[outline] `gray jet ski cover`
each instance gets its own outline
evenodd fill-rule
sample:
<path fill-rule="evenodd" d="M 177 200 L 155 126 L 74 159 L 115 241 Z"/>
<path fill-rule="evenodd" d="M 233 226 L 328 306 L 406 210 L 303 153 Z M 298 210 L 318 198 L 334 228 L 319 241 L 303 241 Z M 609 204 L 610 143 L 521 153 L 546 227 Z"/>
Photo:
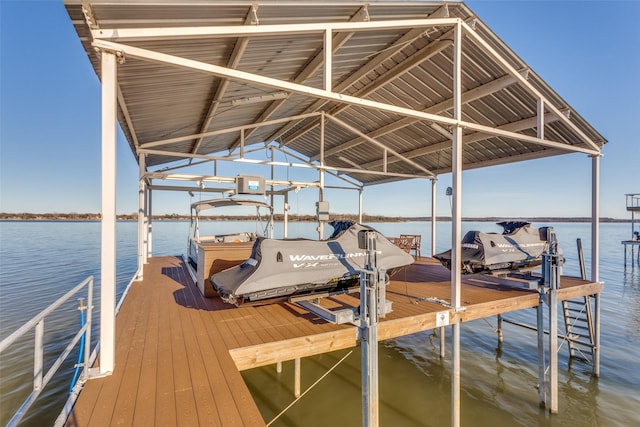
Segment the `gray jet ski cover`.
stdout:
<path fill-rule="evenodd" d="M 251 257 L 242 264 L 214 274 L 211 278 L 211 283 L 224 301 L 234 304 L 280 297 L 303 292 L 312 292 L 343 287 L 347 284 L 352 284 L 358 279 L 360 270 L 364 269 L 367 259 L 367 251 L 358 247 L 358 232 L 374 229 L 358 224 L 354 224 L 334 237 L 321 241 L 302 239 L 280 239 L 258 238 L 254 244 Z M 413 257 L 393 244 L 380 233 L 376 232 L 377 268 L 388 270 L 413 263 Z"/>
<path fill-rule="evenodd" d="M 486 271 L 523 268 L 540 264 L 542 253 L 547 249 L 547 242 L 541 237 L 546 227 L 539 229 L 526 222 L 503 222 L 498 224 L 505 228 L 503 234 L 469 231 L 462 240 L 462 273 L 471 274 Z M 451 268 L 451 250 L 449 250 L 433 256 L 448 268 Z"/>

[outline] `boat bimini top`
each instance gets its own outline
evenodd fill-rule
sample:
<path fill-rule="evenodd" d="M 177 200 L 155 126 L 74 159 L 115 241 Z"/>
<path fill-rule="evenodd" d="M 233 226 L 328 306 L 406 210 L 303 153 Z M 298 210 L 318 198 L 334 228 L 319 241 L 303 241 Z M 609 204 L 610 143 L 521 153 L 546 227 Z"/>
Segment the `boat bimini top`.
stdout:
<path fill-rule="evenodd" d="M 386 270 L 388 275 L 395 268 L 413 263 L 413 257 L 392 243 L 381 234 L 368 227 L 358 224 L 352 224 L 346 228 L 339 223 L 333 236 L 326 240 L 288 239 L 278 239 L 258 238 L 253 245 L 251 256 L 242 264 L 212 275 L 211 282 L 214 288 L 225 302 L 240 305 L 244 303 L 266 303 L 287 298 L 292 295 L 339 291 L 356 286 L 359 282 L 359 272 L 365 268 L 367 260 L 367 250 L 360 248 L 358 232 L 367 231 L 374 231 L 377 267 Z"/>
<path fill-rule="evenodd" d="M 191 204 L 190 215 L 190 222 L 188 255 L 190 263 L 197 263 L 197 245 L 200 243 L 213 243 L 246 242 L 253 241 L 257 238 L 259 230 L 263 234 L 267 233 L 262 229 L 263 215 L 261 215 L 261 208 L 263 213 L 267 210 L 267 227 L 270 222 L 273 209 L 272 206 L 264 202 L 248 199 L 224 198 L 218 198 L 195 202 Z M 232 207 L 235 206 L 252 206 L 256 208 L 256 228 L 255 232 L 250 231 L 231 234 L 201 236 L 199 227 L 200 216 L 200 212 L 215 208 Z"/>

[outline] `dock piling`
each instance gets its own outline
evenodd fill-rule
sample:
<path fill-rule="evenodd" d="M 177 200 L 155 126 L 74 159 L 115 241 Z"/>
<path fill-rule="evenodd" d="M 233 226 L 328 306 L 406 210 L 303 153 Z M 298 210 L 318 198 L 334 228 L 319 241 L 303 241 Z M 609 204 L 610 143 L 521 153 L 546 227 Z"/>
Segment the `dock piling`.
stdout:
<path fill-rule="evenodd" d="M 301 373 L 301 359 L 297 357 L 294 361 L 294 394 L 295 398 L 301 397 L 300 396 Z"/>
<path fill-rule="evenodd" d="M 560 281 L 561 268 L 564 263 L 564 257 L 559 253 L 557 238 L 552 227 L 546 229 L 548 245 L 548 249 L 543 253 L 542 272 L 542 285 L 539 289 L 541 302 L 538 306 L 537 316 L 538 328 L 538 357 L 540 385 L 541 406 L 548 407 L 550 412 L 554 414 L 558 412 L 558 335 L 557 327 L 558 307 L 558 292 Z M 548 376 L 545 381 L 544 356 L 544 334 L 542 310 L 542 301 L 547 302 L 549 313 L 549 339 Z M 547 387 L 542 386 L 546 382 Z"/>
<path fill-rule="evenodd" d="M 378 374 L 378 336 L 379 304 L 380 298 L 378 294 L 380 282 L 385 280 L 385 270 L 377 270 L 376 241 L 375 237 L 376 233 L 367 230 L 359 240 L 361 244 L 367 251 L 367 263 L 365 269 L 360 272 L 360 310 L 359 319 L 361 354 L 362 400 L 362 424 L 366 427 L 377 427 L 379 423 Z M 386 311 L 386 305 L 381 308 Z"/>

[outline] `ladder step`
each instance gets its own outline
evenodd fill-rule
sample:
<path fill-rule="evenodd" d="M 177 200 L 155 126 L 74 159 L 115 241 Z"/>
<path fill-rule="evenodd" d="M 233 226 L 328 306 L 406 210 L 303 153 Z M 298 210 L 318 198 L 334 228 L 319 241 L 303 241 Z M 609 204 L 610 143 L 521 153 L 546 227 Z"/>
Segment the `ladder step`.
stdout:
<path fill-rule="evenodd" d="M 588 326 L 584 326 L 572 324 L 568 326 L 570 330 L 577 329 L 579 329 L 588 331 L 589 329 L 589 327 Z"/>
<path fill-rule="evenodd" d="M 569 341 L 575 345 L 578 345 L 592 349 L 596 346 L 595 345 L 589 342 L 579 340 L 574 337 L 566 337 L 568 341 Z"/>
<path fill-rule="evenodd" d="M 575 324 L 580 327 L 584 327 L 586 324 L 588 327 L 589 323 L 587 319 L 582 318 L 568 317 L 566 318 L 567 322 L 567 325 L 571 326 Z M 576 322 L 578 323 L 573 323 Z"/>

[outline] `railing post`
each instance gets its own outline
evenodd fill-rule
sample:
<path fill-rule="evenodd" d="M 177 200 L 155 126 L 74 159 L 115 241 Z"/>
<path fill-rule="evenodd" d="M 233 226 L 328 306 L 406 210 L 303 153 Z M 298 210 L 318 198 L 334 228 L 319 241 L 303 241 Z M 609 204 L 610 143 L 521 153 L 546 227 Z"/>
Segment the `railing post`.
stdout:
<path fill-rule="evenodd" d="M 93 283 L 94 285 L 93 277 L 91 277 L 88 283 L 87 300 L 86 317 L 85 322 L 86 326 L 85 335 L 85 341 L 84 364 L 83 375 L 82 379 L 87 379 L 90 367 L 91 341 L 91 337 L 93 306 Z"/>
<path fill-rule="evenodd" d="M 40 390 L 42 386 L 43 374 L 43 352 L 44 330 L 44 318 L 39 322 L 38 322 L 35 328 L 34 361 L 34 381 L 33 386 L 34 390 Z"/>

